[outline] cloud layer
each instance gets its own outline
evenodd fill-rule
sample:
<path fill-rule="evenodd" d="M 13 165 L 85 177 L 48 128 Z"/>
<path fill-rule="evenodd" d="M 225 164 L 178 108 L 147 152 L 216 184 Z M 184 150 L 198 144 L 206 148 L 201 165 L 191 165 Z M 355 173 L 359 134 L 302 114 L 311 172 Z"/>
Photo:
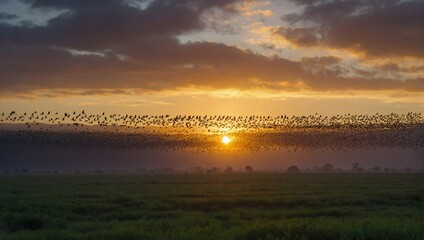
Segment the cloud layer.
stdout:
<path fill-rule="evenodd" d="M 362 52 L 372 56 L 403 56 L 424 57 L 424 28 L 423 23 L 424 15 L 422 2 L 417 0 L 405 1 L 398 0 L 388 1 L 349 0 L 345 1 L 338 0 L 334 1 L 324 0 L 304 1 L 306 0 L 291 0 L 306 7 L 302 13 L 294 14 L 289 14 L 282 17 L 283 20 L 288 22 L 292 27 L 284 28 L 280 28 L 280 34 L 295 44 L 302 46 L 326 46 L 336 48 L 347 48 Z"/>
<path fill-rule="evenodd" d="M 281 56 L 268 56 L 232 45 L 214 42 L 180 42 L 177 36 L 206 30 L 207 26 L 204 15 L 219 11 L 236 16 L 238 0 L 183 0 L 179 1 L 165 0 L 145 1 L 129 0 L 75 1 L 47 0 L 25 0 L 26 4 L 39 11 L 58 11 L 58 16 L 51 19 L 44 25 L 36 25 L 26 22 L 16 24 L 0 21 L 0 93 L 29 92 L 39 89 L 83 89 L 87 90 L 106 89 L 133 89 L 157 91 L 190 87 L 209 89 L 219 89 L 234 88 L 244 90 L 254 89 L 290 91 L 308 90 L 313 91 L 377 90 L 398 90 L 424 92 L 424 77 L 419 75 L 407 80 L 390 77 L 382 78 L 376 75 L 377 71 L 413 72 L 414 68 L 406 68 L 393 64 L 381 65 L 370 71 L 358 71 L 349 75 L 340 63 L 340 58 L 335 56 L 304 58 L 300 61 L 288 60 Z M 280 27 L 276 33 L 299 46 L 321 46 L 353 50 L 380 57 L 394 56 L 423 58 L 424 53 L 421 41 L 423 37 L 421 4 L 417 1 L 315 1 L 296 0 L 296 4 L 305 5 L 304 12 L 282 16 L 283 21 L 288 22 L 291 27 Z M 16 18 L 14 14 L 0 13 L 0 20 Z"/>

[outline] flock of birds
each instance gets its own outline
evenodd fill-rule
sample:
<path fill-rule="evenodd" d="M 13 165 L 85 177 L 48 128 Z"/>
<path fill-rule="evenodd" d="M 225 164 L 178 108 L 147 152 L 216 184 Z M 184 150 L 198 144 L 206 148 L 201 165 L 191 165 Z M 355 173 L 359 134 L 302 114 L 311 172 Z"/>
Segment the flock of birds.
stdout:
<path fill-rule="evenodd" d="M 230 151 L 284 149 L 288 151 L 308 150 L 345 150 L 391 148 L 412 149 L 419 150 L 424 148 L 424 117 L 419 113 L 395 114 L 354 115 L 350 114 L 330 116 L 323 116 L 318 114 L 306 116 L 265 116 L 185 115 L 172 116 L 168 115 L 139 115 L 117 114 L 89 114 L 84 111 L 65 113 L 47 111 L 43 112 L 18 113 L 14 111 L 0 114 L 0 143 L 20 143 L 29 144 L 96 148 L 129 149 L 174 150 L 200 152 L 220 150 Z M 232 139 L 230 144 L 222 144 L 221 138 L 225 135 Z"/>

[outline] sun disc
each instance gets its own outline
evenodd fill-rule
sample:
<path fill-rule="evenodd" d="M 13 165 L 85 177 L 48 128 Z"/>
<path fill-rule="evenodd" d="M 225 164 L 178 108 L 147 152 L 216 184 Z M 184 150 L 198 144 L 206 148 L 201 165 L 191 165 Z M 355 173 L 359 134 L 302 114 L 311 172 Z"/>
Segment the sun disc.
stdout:
<path fill-rule="evenodd" d="M 231 140 L 228 136 L 223 136 L 221 141 L 223 142 L 221 143 L 228 144 L 232 141 Z"/>

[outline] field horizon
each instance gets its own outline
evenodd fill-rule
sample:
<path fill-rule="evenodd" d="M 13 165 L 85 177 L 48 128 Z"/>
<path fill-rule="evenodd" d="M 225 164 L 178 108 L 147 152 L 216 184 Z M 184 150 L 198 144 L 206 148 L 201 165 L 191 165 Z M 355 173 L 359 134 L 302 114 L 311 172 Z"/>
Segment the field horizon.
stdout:
<path fill-rule="evenodd" d="M 255 173 L 251 174 L 152 174 L 131 175 L 109 174 L 85 175 L 0 175 L 0 187 L 1 191 L 0 238 L 7 240 L 20 239 L 106 239 L 114 240 L 127 239 L 265 239 L 269 240 L 286 239 L 388 239 L 418 240 L 423 238 L 424 216 L 422 212 L 424 202 L 423 173 L 392 173 L 388 174 L 364 173 L 331 173 L 309 174 Z"/>

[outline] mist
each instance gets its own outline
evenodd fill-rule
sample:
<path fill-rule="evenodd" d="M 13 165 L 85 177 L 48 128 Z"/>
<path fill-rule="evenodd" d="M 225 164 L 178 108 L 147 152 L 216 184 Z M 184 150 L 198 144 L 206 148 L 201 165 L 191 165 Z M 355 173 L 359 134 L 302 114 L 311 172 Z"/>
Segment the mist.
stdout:
<path fill-rule="evenodd" d="M 206 168 L 211 167 L 226 167 L 230 166 L 235 169 L 242 168 L 248 164 L 257 170 L 271 171 L 285 169 L 291 165 L 295 165 L 302 169 L 311 169 L 330 162 L 336 169 L 348 170 L 352 168 L 352 163 L 357 162 L 365 169 L 369 169 L 375 166 L 402 169 L 409 167 L 413 169 L 424 169 L 424 150 L 386 149 L 349 151 L 297 151 L 279 150 L 252 152 L 248 151 L 234 152 L 207 152 L 199 153 L 176 151 L 153 151 L 130 149 L 131 150 L 105 149 L 99 148 L 93 149 L 73 147 L 53 146 L 41 146 L 22 144 L 0 144 L 0 170 L 12 170 L 26 168 L 31 171 L 40 170 L 58 170 L 63 171 L 76 169 L 85 170 L 101 169 L 132 170 L 139 168 L 145 168 L 150 169 L 154 168 L 167 167 L 179 170 L 185 170 L 197 166 Z"/>

